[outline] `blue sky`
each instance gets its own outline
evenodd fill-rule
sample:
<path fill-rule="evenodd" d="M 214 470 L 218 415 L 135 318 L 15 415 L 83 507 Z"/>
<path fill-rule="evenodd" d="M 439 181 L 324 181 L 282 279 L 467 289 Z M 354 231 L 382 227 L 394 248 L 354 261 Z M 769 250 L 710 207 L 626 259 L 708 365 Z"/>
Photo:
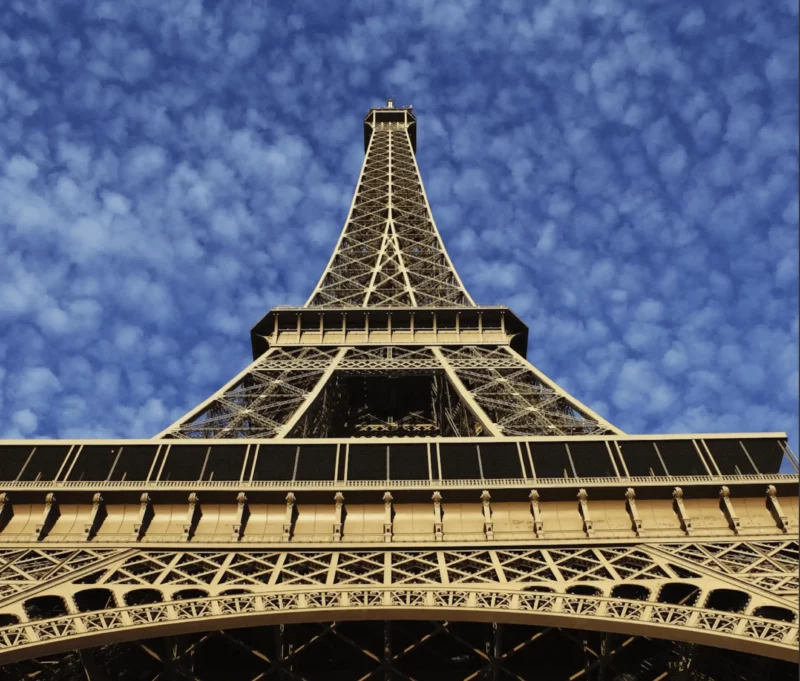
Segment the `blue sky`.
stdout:
<path fill-rule="evenodd" d="M 465 285 L 479 304 L 509 304 L 531 327 L 529 358 L 541 369 L 626 432 L 787 431 L 798 450 L 798 89 L 797 2 L 725 2 L 425 2 L 291 3 L 242 2 L 6 0 L 0 9 L 0 417 L 0 437 L 151 437 L 249 363 L 249 328 L 273 305 L 303 303 L 315 284 L 341 229 L 363 155 L 361 117 L 390 95 L 419 116 L 419 162 L 434 215 Z"/>

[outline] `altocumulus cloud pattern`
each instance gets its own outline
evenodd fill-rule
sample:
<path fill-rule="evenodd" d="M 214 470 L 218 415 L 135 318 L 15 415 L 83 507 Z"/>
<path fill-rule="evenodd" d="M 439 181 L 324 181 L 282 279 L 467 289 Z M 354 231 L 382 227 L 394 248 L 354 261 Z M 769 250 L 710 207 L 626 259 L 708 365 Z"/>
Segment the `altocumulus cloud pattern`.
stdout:
<path fill-rule="evenodd" d="M 507 303 L 531 325 L 530 357 L 544 372 L 627 432 L 788 430 L 793 448 L 798 444 L 797 7 L 795 0 L 760 2 L 435 2 L 290 3 L 214 3 L 197 0 L 122 1 L 5 0 L 0 18 L 0 437 L 150 437 L 217 388 L 250 361 L 248 330 L 273 304 L 301 304 L 315 285 L 343 223 L 363 154 L 360 116 L 390 95 L 420 116 L 419 163 L 439 227 L 466 285 L 478 303 Z"/>

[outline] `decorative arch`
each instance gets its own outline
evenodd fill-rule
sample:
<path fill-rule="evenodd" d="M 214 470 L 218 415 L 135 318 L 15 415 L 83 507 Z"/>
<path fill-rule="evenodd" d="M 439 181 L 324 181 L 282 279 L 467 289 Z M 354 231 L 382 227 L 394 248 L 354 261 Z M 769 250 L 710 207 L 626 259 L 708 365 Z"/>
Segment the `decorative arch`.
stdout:
<path fill-rule="evenodd" d="M 657 601 L 660 603 L 667 603 L 681 605 L 694 606 L 698 600 L 701 590 L 697 585 L 681 582 L 671 582 L 662 585 L 657 595 Z"/>
<path fill-rule="evenodd" d="M 91 588 L 76 592 L 73 597 L 78 612 L 93 612 L 103 610 L 117 608 L 116 600 L 112 591 L 105 588 Z"/>
<path fill-rule="evenodd" d="M 126 593 L 126 602 L 140 602 L 111 610 L 62 615 L 30 623 L 13 624 L 0 628 L 0 665 L 70 650 L 96 647 L 111 642 L 130 641 L 184 633 L 303 622 L 406 619 L 492 622 L 591 630 L 697 643 L 785 660 L 795 659 L 798 640 L 798 624 L 703 608 L 593 595 L 540 593 L 506 589 L 426 588 L 418 586 L 356 589 L 328 588 L 227 596 L 162 602 L 160 590 L 139 589 Z"/>

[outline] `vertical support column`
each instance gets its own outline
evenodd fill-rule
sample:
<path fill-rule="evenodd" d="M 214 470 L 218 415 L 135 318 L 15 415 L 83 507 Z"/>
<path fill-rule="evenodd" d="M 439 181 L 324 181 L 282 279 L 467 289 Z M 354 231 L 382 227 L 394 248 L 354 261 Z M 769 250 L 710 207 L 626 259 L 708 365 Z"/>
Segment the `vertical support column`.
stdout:
<path fill-rule="evenodd" d="M 384 681 L 391 681 L 394 677 L 392 670 L 392 624 L 390 620 L 384 620 L 384 633 L 383 652 L 382 665 L 384 672 Z"/>
<path fill-rule="evenodd" d="M 384 523 L 383 528 L 384 542 L 389 543 L 392 541 L 393 528 L 392 511 L 392 506 L 393 498 L 390 492 L 386 491 L 383 496 L 384 508 Z"/>
<path fill-rule="evenodd" d="M 140 541 L 146 532 L 151 520 L 153 516 L 152 500 L 148 493 L 144 492 L 140 497 L 140 509 L 137 521 L 134 525 L 135 540 Z"/>
<path fill-rule="evenodd" d="M 233 525 L 233 535 L 235 541 L 239 541 L 242 537 L 247 520 L 249 516 L 249 509 L 247 497 L 244 492 L 240 492 L 236 497 L 237 507 L 235 522 Z"/>
<path fill-rule="evenodd" d="M 286 503 L 286 508 L 283 526 L 283 541 L 290 541 L 293 531 L 294 515 L 296 498 L 293 492 L 288 492 L 285 499 Z"/>
<path fill-rule="evenodd" d="M 84 524 L 84 531 L 87 540 L 91 540 L 99 529 L 106 515 L 106 510 L 104 500 L 100 493 L 94 493 L 92 500 L 93 504 L 88 523 Z"/>
<path fill-rule="evenodd" d="M 707 471 L 709 476 L 713 477 L 715 474 L 709 466 L 707 461 L 700 448 L 698 445 L 696 440 L 692 440 L 692 442 L 699 458 L 703 464 Z M 713 466 L 716 471 L 716 475 L 721 475 L 720 471 L 712 457 L 709 456 Z"/>
<path fill-rule="evenodd" d="M 492 640 L 489 653 L 490 653 L 489 665 L 490 677 L 491 681 L 497 681 L 501 678 L 502 642 L 503 625 L 493 621 L 492 626 Z"/>
<path fill-rule="evenodd" d="M 273 627 L 274 633 L 274 640 L 276 652 L 278 672 L 278 678 L 283 681 L 287 678 L 284 670 L 285 664 L 285 634 L 284 623 Z"/>
<path fill-rule="evenodd" d="M 633 528 L 638 538 L 644 535 L 641 518 L 638 513 L 635 500 L 635 490 L 630 487 L 625 491 L 625 495 L 627 510 L 631 518 L 633 524 Z"/>
<path fill-rule="evenodd" d="M 288 437 L 293 429 L 301 420 L 308 410 L 324 389 L 337 367 L 348 351 L 348 348 L 342 346 L 331 360 L 329 364 L 323 373 L 318 379 L 313 389 L 308 393 L 287 422 L 282 426 L 275 436 L 276 440 Z"/>
<path fill-rule="evenodd" d="M 337 492 L 334 497 L 335 507 L 335 511 L 333 529 L 333 541 L 337 542 L 341 540 L 343 522 L 342 518 L 343 514 L 344 496 L 341 492 Z"/>
<path fill-rule="evenodd" d="M 617 477 L 621 477 L 619 467 L 618 467 L 614 457 L 608 441 L 606 441 L 605 444 L 611 463 Z"/>
<path fill-rule="evenodd" d="M 589 513 L 588 502 L 588 494 L 584 488 L 581 488 L 578 493 L 577 497 L 579 501 L 579 508 L 583 519 L 584 529 L 588 537 L 592 537 L 594 535 L 593 524 Z"/>
<path fill-rule="evenodd" d="M 719 492 L 720 504 L 731 528 L 735 534 L 739 535 L 740 523 L 739 516 L 737 516 L 730 498 L 730 489 L 726 486 L 722 486 Z"/>
<path fill-rule="evenodd" d="M 631 477 L 625 460 L 622 453 L 622 448 L 618 442 L 614 440 L 613 444 L 623 468 L 625 477 Z M 612 452 L 611 443 L 606 442 L 606 446 L 608 447 L 610 452 Z"/>
<path fill-rule="evenodd" d="M 494 437 L 504 437 L 500 429 L 489 417 L 475 399 L 457 375 L 457 373 L 445 356 L 440 347 L 433 347 L 430 349 L 440 363 L 445 372 L 450 383 L 469 410 L 487 433 Z"/>
<path fill-rule="evenodd" d="M 183 526 L 183 541 L 190 541 L 196 529 L 201 513 L 199 498 L 195 492 L 189 494 L 188 501 L 189 505 L 186 522 Z"/>
<path fill-rule="evenodd" d="M 4 492 L 5 493 L 0 493 L 0 531 L 5 528 L 5 527 L 13 516 L 13 509 L 9 494 Z"/>
<path fill-rule="evenodd" d="M 784 533 L 788 533 L 789 523 L 789 517 L 783 512 L 777 497 L 777 491 L 775 485 L 769 485 L 766 489 L 766 503 L 777 525 Z"/>
<path fill-rule="evenodd" d="M 441 508 L 442 496 L 439 491 L 435 491 L 432 496 L 432 500 L 434 505 L 434 537 L 436 541 L 443 541 L 443 533 L 442 512 Z"/>
<path fill-rule="evenodd" d="M 51 492 L 46 495 L 45 500 L 45 507 L 41 522 L 35 526 L 37 540 L 41 541 L 47 535 L 54 525 L 57 520 L 60 516 L 60 509 L 55 494 Z"/>
<path fill-rule="evenodd" d="M 482 508 L 484 523 L 484 532 L 487 539 L 491 541 L 494 537 L 493 530 L 493 523 L 491 519 L 491 497 L 488 490 L 484 490 L 480 497 L 482 504 Z"/>
<path fill-rule="evenodd" d="M 529 499 L 531 506 L 531 510 L 533 517 L 533 529 L 537 538 L 544 538 L 543 521 L 539 503 L 540 496 L 537 490 L 532 490 L 529 495 Z"/>
<path fill-rule="evenodd" d="M 683 490 L 679 487 L 675 487 L 673 491 L 672 496 L 674 501 L 673 506 L 680 520 L 682 528 L 687 535 L 690 535 L 692 530 L 692 521 L 687 512 L 683 500 Z"/>

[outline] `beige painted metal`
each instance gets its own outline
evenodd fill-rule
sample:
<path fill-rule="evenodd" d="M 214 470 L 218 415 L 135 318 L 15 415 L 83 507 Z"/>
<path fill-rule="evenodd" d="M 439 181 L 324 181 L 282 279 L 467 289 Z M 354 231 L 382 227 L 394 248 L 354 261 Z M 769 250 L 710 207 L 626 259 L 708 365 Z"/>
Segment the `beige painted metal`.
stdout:
<path fill-rule="evenodd" d="M 330 261 L 317 286 L 307 302 L 306 307 L 326 307 L 358 304 L 365 307 L 430 305 L 450 307 L 475 306 L 452 265 L 432 216 L 408 133 L 411 121 L 406 114 L 404 123 L 365 122 L 373 129 L 347 219 Z"/>
<path fill-rule="evenodd" d="M 4 662 L 76 648 L 185 632 L 270 623 L 373 618 L 456 619 L 544 625 L 620 632 L 710 645 L 784 659 L 796 653 L 798 622 L 769 619 L 776 609 L 790 614 L 796 610 L 796 543 L 785 539 L 676 543 L 598 544 L 592 547 L 456 548 L 441 545 L 428 550 L 404 547 L 312 552 L 231 549 L 225 552 L 191 549 L 176 543 L 167 551 L 144 548 L 124 550 L 42 549 L 0 552 L 0 612 L 20 621 L 0 629 L 0 661 Z M 58 596 L 64 600 L 67 614 L 43 620 L 30 620 L 25 604 L 43 596 Z M 75 595 L 88 589 L 106 589 L 117 606 L 100 612 L 79 612 Z M 744 606 L 734 613 L 709 606 L 721 588 L 741 595 Z M 127 606 L 128 596 L 144 588 L 156 590 L 159 600 L 147 606 Z M 673 603 L 663 599 L 669 584 L 683 584 L 693 596 L 688 602 Z M 624 595 L 627 584 L 642 590 L 636 601 Z M 201 594 L 185 600 L 180 594 L 198 588 Z M 595 590 L 594 595 L 574 593 L 578 587 Z M 246 593 L 225 595 L 233 587 Z"/>
<path fill-rule="evenodd" d="M 315 399 L 317 398 L 334 371 L 348 352 L 348 348 L 340 348 L 329 364 L 325 371 L 318 380 L 316 385 L 305 397 L 304 401 L 296 410 L 291 417 L 276 435 L 276 439 L 281 439 L 287 436 L 304 415 Z"/>
<path fill-rule="evenodd" d="M 388 106 L 368 116 L 371 136 L 345 225 L 326 269 L 305 307 L 325 313 L 345 306 L 374 309 L 387 316 L 385 328 L 348 329 L 345 311 L 339 328 L 311 328 L 279 329 L 277 319 L 266 352 L 202 403 L 155 437 L 164 441 L 152 459 L 150 481 L 65 481 L 85 445 L 153 445 L 153 440 L 10 441 L 5 444 L 35 447 L 61 443 L 69 446 L 55 481 L 5 481 L 0 492 L 0 613 L 9 624 L 0 628 L 0 663 L 130 640 L 266 624 L 374 619 L 422 619 L 530 624 L 623 633 L 713 646 L 786 660 L 795 658 L 798 644 L 798 528 L 797 475 L 722 475 L 706 441 L 736 439 L 749 459 L 746 443 L 755 438 L 787 438 L 785 433 L 626 435 L 553 382 L 515 352 L 502 315 L 499 328 L 488 328 L 450 261 L 431 213 L 409 136 L 412 112 Z M 458 437 L 289 438 L 318 404 L 341 371 L 346 375 L 442 375 L 487 435 Z M 336 471 L 350 444 L 428 444 L 430 480 L 251 480 L 261 444 L 271 441 L 298 447 L 313 444 L 338 444 Z M 439 444 L 518 443 L 533 470 L 527 443 L 606 442 L 617 477 L 532 478 L 440 480 Z M 207 447 L 235 443 L 248 446 L 239 481 L 160 481 L 172 447 L 168 437 Z M 618 445 L 639 440 L 691 440 L 709 475 L 631 477 Z M 393 325 L 392 308 L 439 308 L 431 329 Z M 80 612 L 83 591 L 106 589 L 113 605 L 97 612 Z M 65 613 L 36 619 L 36 599 L 57 598 Z M 142 589 L 154 590 L 155 601 L 144 606 L 127 604 Z M 380 111 L 402 112 L 402 122 L 379 121 Z M 687 590 L 678 603 L 668 599 L 675 584 Z M 477 327 L 465 327 L 460 316 L 477 313 Z M 797 471 L 797 459 L 788 449 L 787 457 Z"/>
<path fill-rule="evenodd" d="M 461 400 L 492 437 L 529 435 L 624 434 L 615 427 L 554 383 L 506 346 L 425 346 L 421 348 L 404 348 L 398 344 L 372 347 L 305 346 L 273 348 L 204 403 L 203 409 L 194 410 L 156 437 L 253 438 L 285 438 L 320 394 L 325 385 L 336 372 L 381 372 L 391 376 L 419 370 L 444 372 Z"/>
<path fill-rule="evenodd" d="M 512 438 L 466 437 L 437 438 L 425 437 L 415 441 L 461 442 L 478 443 L 505 441 L 543 442 L 550 441 L 603 441 L 618 442 L 648 440 L 720 440 L 777 439 L 784 440 L 788 438 L 786 431 L 776 431 L 764 432 L 750 431 L 751 432 L 709 433 L 689 433 L 605 434 L 574 436 L 567 435 L 557 437 L 540 435 L 520 436 Z M 119 445 L 153 445 L 156 438 L 98 438 L 80 440 L 82 444 Z M 75 445 L 76 439 L 33 439 L 12 439 L 2 440 L 2 445 L 22 445 L 34 447 L 46 445 Z M 353 443 L 364 442 L 363 438 L 338 438 L 314 439 L 314 443 Z M 197 444 L 232 444 L 229 439 L 197 438 L 191 441 Z M 394 437 L 382 437 L 380 442 L 389 444 L 407 442 L 408 438 Z M 238 438 L 236 444 L 255 444 L 263 442 L 263 438 Z M 283 444 L 307 444 L 309 440 L 286 438 Z M 793 454 L 791 459 L 796 460 Z"/>
<path fill-rule="evenodd" d="M 738 494 L 727 485 L 720 486 L 721 501 L 712 485 L 696 490 L 693 499 L 683 499 L 681 488 L 674 488 L 672 501 L 662 498 L 637 499 L 633 487 L 589 487 L 598 498 L 591 499 L 587 489 L 571 479 L 549 487 L 535 480 L 536 490 L 523 486 L 512 488 L 486 480 L 475 482 L 468 494 L 464 487 L 454 488 L 446 499 L 441 493 L 442 481 L 434 481 L 432 504 L 426 508 L 413 498 L 420 487 L 385 492 L 386 485 L 374 484 L 371 501 L 362 491 L 357 501 L 346 503 L 341 490 L 347 488 L 345 481 L 331 488 L 329 503 L 320 503 L 318 495 L 311 499 L 299 488 L 287 495 L 285 514 L 283 505 L 250 500 L 244 493 L 232 491 L 221 500 L 218 493 L 206 504 L 195 490 L 186 495 L 186 503 L 163 502 L 158 492 L 142 494 L 139 506 L 128 502 L 129 493 L 112 489 L 86 496 L 84 502 L 57 503 L 52 492 L 40 497 L 40 503 L 13 503 L 13 494 L 4 495 L 10 518 L 0 532 L 0 543 L 7 545 L 86 545 L 99 546 L 146 543 L 165 544 L 175 541 L 190 541 L 197 544 L 227 546 L 232 542 L 267 545 L 289 541 L 294 544 L 321 545 L 338 540 L 353 545 L 386 541 L 386 523 L 391 524 L 391 542 L 476 541 L 534 542 L 543 539 L 562 542 L 596 540 L 629 542 L 674 539 L 692 535 L 693 539 L 786 537 L 786 527 L 797 523 L 797 505 L 791 497 L 783 499 L 793 516 L 786 515 L 773 484 L 766 486 L 763 498 Z M 490 490 L 506 490 L 502 500 L 492 499 Z M 332 538 L 331 523 L 340 526 Z M 776 503 L 782 509 L 779 515 L 774 510 Z"/>
<path fill-rule="evenodd" d="M 476 401 L 474 397 L 466 388 L 451 365 L 444 356 L 440 348 L 432 346 L 431 351 L 441 364 L 449 380 L 469 409 L 484 429 L 493 437 L 502 437 L 503 433 L 498 429 Z"/>

